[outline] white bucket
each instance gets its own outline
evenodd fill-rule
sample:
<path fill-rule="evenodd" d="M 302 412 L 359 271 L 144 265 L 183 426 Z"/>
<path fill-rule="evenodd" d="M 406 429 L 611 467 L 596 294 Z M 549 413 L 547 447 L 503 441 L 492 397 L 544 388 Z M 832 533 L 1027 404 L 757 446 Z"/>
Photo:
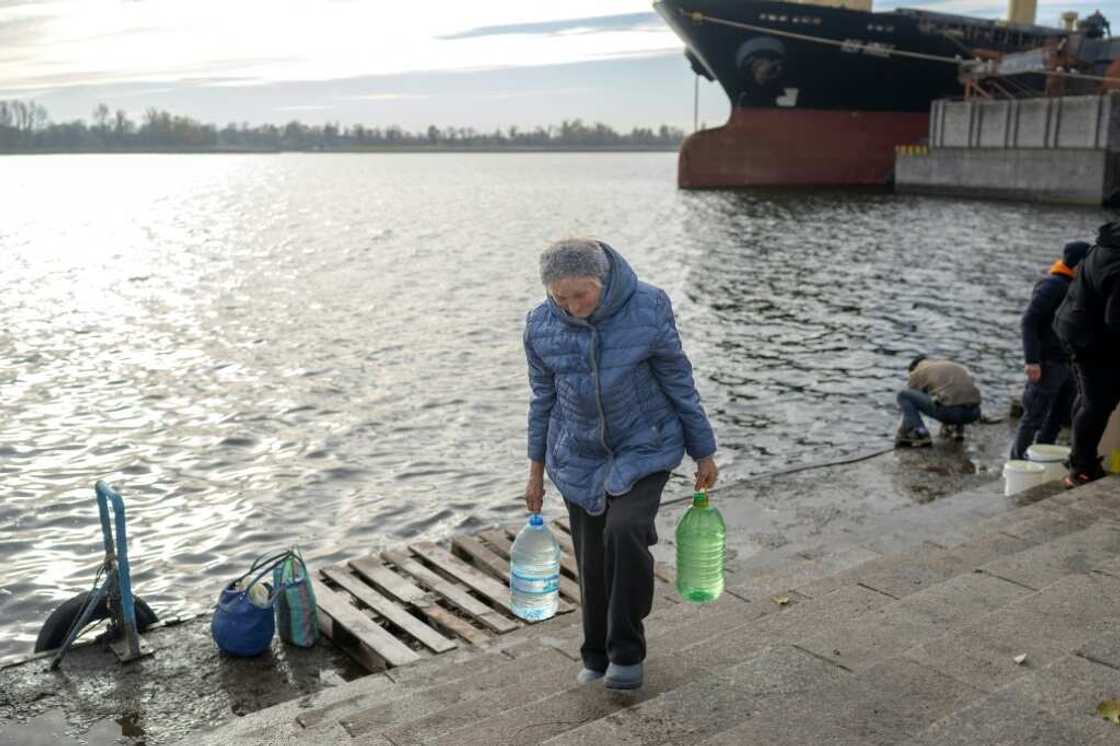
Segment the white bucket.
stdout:
<path fill-rule="evenodd" d="M 1003 475 L 1005 479 L 1005 496 L 1011 496 L 1018 493 L 1043 483 L 1046 470 L 1044 465 L 1028 461 L 1016 460 L 1006 461 L 1003 471 Z"/>
<path fill-rule="evenodd" d="M 1067 446 L 1044 444 L 1034 444 L 1027 449 L 1027 460 L 1045 466 L 1045 473 L 1042 482 L 1061 480 L 1067 471 L 1065 464 L 1069 457 L 1071 449 Z"/>

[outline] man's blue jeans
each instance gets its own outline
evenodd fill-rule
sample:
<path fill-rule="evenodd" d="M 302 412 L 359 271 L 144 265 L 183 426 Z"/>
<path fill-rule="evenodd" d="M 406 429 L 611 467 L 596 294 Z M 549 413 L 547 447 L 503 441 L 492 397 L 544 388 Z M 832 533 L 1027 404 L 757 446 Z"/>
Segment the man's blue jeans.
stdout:
<path fill-rule="evenodd" d="M 903 420 L 902 429 L 907 432 L 915 430 L 926 431 L 921 414 L 925 414 L 944 424 L 957 425 L 969 424 L 978 420 L 981 412 L 979 404 L 943 406 L 927 393 L 913 389 L 904 389 L 898 393 L 897 399 Z"/>
<path fill-rule="evenodd" d="M 1070 418 L 1076 389 L 1070 366 L 1064 362 L 1045 361 L 1041 365 L 1041 377 L 1038 382 L 1026 384 L 1022 398 L 1023 414 L 1010 454 L 1011 459 L 1025 459 L 1027 450 L 1033 443 L 1053 444 L 1063 424 Z"/>

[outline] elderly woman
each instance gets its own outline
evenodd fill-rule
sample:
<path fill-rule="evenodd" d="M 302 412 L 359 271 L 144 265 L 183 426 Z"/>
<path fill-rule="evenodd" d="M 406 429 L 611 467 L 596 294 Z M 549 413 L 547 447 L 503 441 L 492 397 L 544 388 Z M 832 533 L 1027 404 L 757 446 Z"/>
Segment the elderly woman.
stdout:
<path fill-rule="evenodd" d="M 529 511 L 539 512 L 543 503 L 545 470 L 562 495 L 568 510 L 581 583 L 583 634 L 581 684 L 604 678 L 607 688 L 628 689 L 642 686 L 642 663 L 646 655 L 643 621 L 651 610 L 654 584 L 653 559 L 648 547 L 656 543 L 655 518 L 668 476 L 687 452 L 696 462 L 695 489 L 708 489 L 716 483 L 715 438 L 695 387 L 690 363 L 682 348 L 669 298 L 664 291 L 641 282 L 621 255 L 602 242 L 568 239 L 554 244 L 541 254 L 540 273 L 548 299 L 528 314 L 524 337 L 531 389 L 528 434 L 529 478 L 524 497 Z"/>

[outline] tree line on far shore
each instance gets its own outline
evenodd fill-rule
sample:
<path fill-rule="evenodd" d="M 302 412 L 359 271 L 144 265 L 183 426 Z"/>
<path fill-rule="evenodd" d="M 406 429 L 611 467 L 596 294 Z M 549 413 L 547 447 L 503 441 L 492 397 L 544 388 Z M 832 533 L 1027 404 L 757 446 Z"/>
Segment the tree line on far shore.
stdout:
<path fill-rule="evenodd" d="M 271 124 L 230 123 L 222 128 L 152 107 L 146 110 L 140 122 L 131 120 L 124 110 L 111 111 L 105 103 L 97 106 L 89 123 L 82 119 L 59 123 L 51 122 L 44 107 L 32 101 L 0 101 L 0 153 L 171 151 L 250 151 L 439 150 L 518 150 L 650 150 L 677 149 L 686 134 L 682 129 L 663 125 L 656 129 L 637 127 L 623 134 L 602 123 L 586 124 L 580 119 L 564 120 L 561 125 L 523 129 L 513 126 L 484 133 L 469 127 L 438 127 L 433 125 L 420 132 L 409 132 L 396 125 L 385 127 L 341 124 L 307 125 L 293 120 L 282 126 Z"/>

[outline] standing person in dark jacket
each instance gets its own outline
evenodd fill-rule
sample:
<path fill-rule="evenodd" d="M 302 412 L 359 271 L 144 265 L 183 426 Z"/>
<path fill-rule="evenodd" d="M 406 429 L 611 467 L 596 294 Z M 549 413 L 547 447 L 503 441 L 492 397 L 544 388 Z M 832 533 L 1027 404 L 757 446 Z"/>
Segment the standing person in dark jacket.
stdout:
<path fill-rule="evenodd" d="M 641 686 L 646 648 L 643 621 L 651 609 L 654 590 L 653 559 L 648 547 L 657 542 L 655 518 L 669 474 L 687 453 L 696 463 L 695 490 L 712 488 L 718 476 L 715 438 L 693 381 L 692 367 L 679 338 L 669 297 L 664 291 L 640 281 L 622 256 L 603 242 L 579 239 L 556 242 L 540 256 L 540 275 L 548 298 L 528 315 L 523 338 L 531 388 L 528 434 L 530 473 L 524 496 L 530 512 L 542 510 L 545 471 L 561 493 L 568 510 L 581 587 L 583 634 L 581 684 L 603 679 L 607 688 L 630 689 Z"/>
<path fill-rule="evenodd" d="M 1054 330 L 1070 352 L 1078 390 L 1072 423 L 1069 473 L 1065 481 L 1066 487 L 1075 487 L 1095 480 L 1105 475 L 1098 456 L 1099 443 L 1111 414 L 1120 402 L 1120 221 L 1102 225 L 1099 230 L 1096 244 L 1083 260 L 1062 304 L 1056 312 L 1053 326 Z"/>
<path fill-rule="evenodd" d="M 1090 249 L 1090 244 L 1076 240 L 1065 245 L 1061 259 L 1054 263 L 1047 276 L 1035 284 L 1030 302 L 1021 319 L 1022 341 L 1027 381 L 1022 400 L 1024 411 L 1010 454 L 1010 459 L 1024 459 L 1031 443 L 1052 444 L 1070 412 L 1076 390 L 1066 351 L 1052 328 L 1054 314 L 1064 299 L 1076 268 Z"/>

